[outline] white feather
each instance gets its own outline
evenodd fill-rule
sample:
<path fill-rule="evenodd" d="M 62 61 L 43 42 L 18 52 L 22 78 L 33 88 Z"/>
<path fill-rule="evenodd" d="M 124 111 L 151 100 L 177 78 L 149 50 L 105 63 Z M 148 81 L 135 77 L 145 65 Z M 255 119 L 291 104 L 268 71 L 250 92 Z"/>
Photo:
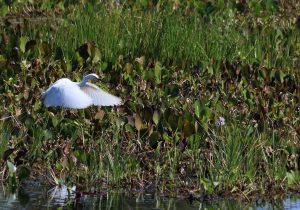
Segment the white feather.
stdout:
<path fill-rule="evenodd" d="M 61 106 L 67 108 L 76 108 L 80 109 L 85 108 L 93 104 L 93 102 L 91 98 L 82 91 L 81 90 L 79 86 L 75 83 L 66 78 L 63 78 L 54 83 L 43 95 L 43 101 L 44 103 L 47 107 L 52 106 Z"/>
<path fill-rule="evenodd" d="M 98 78 L 98 76 L 94 74 L 89 74 L 83 78 L 83 82 L 79 83 L 70 81 L 69 79 L 65 78 L 60 79 L 52 85 L 42 94 L 42 98 L 43 102 L 47 107 L 52 106 L 59 106 L 67 108 L 73 108 L 82 109 L 92 105 L 101 106 L 106 106 L 121 105 L 121 99 L 106 92 L 95 85 L 90 83 L 85 82 L 89 79 Z"/>
<path fill-rule="evenodd" d="M 120 105 L 122 101 L 120 98 L 110 94 L 103 90 L 97 86 L 93 84 L 87 82 L 82 88 L 81 86 L 81 90 L 91 97 L 93 101 L 93 105 L 100 106 L 105 106 Z"/>

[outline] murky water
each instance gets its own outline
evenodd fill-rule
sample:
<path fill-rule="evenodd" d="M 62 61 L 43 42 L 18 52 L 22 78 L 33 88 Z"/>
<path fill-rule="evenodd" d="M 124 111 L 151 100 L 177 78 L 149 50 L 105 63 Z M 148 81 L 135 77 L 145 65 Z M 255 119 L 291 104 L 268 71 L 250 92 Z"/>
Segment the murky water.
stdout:
<path fill-rule="evenodd" d="M 128 195 L 121 193 L 111 193 L 99 195 L 84 195 L 79 198 L 76 198 L 75 193 L 68 191 L 66 187 L 48 189 L 34 182 L 27 184 L 20 189 L 13 193 L 3 188 L 0 191 L 0 209 L 68 209 L 94 209 L 117 210 L 176 210 L 221 209 L 291 209 L 289 210 L 300 209 L 300 198 L 296 198 L 289 196 L 283 200 L 277 200 L 271 203 L 259 202 L 259 201 L 248 204 L 231 200 L 214 201 L 210 202 L 206 201 L 205 202 L 195 201 L 191 202 L 187 200 L 178 199 L 158 198 L 154 195 L 146 194 L 135 197 L 131 197 Z"/>

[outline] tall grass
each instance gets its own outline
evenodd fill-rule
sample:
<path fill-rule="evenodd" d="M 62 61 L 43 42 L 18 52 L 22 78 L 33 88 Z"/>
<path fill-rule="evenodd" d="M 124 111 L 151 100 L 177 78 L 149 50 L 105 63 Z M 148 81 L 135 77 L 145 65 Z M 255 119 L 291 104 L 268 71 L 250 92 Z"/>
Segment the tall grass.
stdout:
<path fill-rule="evenodd" d="M 20 34 L 38 41 L 45 41 L 51 45 L 52 49 L 49 54 L 50 62 L 35 52 L 46 50 L 38 46 L 25 52 L 19 52 L 19 58 L 11 58 L 10 54 L 5 56 L 7 67 L 2 73 L 6 80 L 3 84 L 4 105 L 11 114 L 22 109 L 24 115 L 21 119 L 23 132 L 10 135 L 1 134 L 0 155 L 8 148 L 7 144 L 13 148 L 18 144 L 29 150 L 25 156 L 27 166 L 32 162 L 45 164 L 46 169 L 57 171 L 56 175 L 66 182 L 84 183 L 89 187 L 97 182 L 120 186 L 124 183 L 134 183 L 142 187 L 149 186 L 155 182 L 159 189 L 174 190 L 179 185 L 198 191 L 204 190 L 210 193 L 216 188 L 221 191 L 225 189 L 246 189 L 250 192 L 258 189 L 257 183 L 272 180 L 279 181 L 285 180 L 288 171 L 297 169 L 297 152 L 296 137 L 290 137 L 292 132 L 285 132 L 283 122 L 287 122 L 288 118 L 279 116 L 282 108 L 292 118 L 297 117 L 296 88 L 289 90 L 289 78 L 292 85 L 299 80 L 293 63 L 299 54 L 298 49 L 299 33 L 296 27 L 286 27 L 277 23 L 270 18 L 261 25 L 229 8 L 222 11 L 216 11 L 209 16 L 193 13 L 188 16 L 178 11 L 174 12 L 150 10 L 141 12 L 123 8 L 113 8 L 109 9 L 104 6 L 92 7 L 78 7 L 64 19 L 55 19 L 38 24 L 29 22 L 29 28 Z M 94 42 L 100 51 L 101 62 L 112 63 L 114 73 L 104 72 L 108 82 L 117 83 L 121 97 L 124 97 L 125 105 L 120 107 L 120 111 L 109 114 L 112 109 L 105 109 L 105 117 L 101 120 L 95 118 L 98 111 L 95 107 L 78 112 L 61 109 L 43 108 L 39 98 L 40 88 L 44 88 L 51 82 L 70 72 L 61 72 L 62 67 L 53 63 L 61 63 L 61 59 L 56 59 L 54 51 L 61 47 L 66 62 L 70 63 L 80 57 L 76 52 L 77 48 L 87 42 Z M 214 120 L 222 114 L 226 119 L 226 126 L 215 127 Z M 265 68 L 276 68 L 278 76 L 260 76 L 269 73 Z M 9 131 L 13 124 L 6 124 L 0 121 L 0 129 Z M 134 62 L 140 56 L 145 56 L 146 65 Z M 136 115 L 140 115 L 143 126 L 135 126 Z M 9 158 L 18 157 L 19 145 Z M 75 79 L 81 77 L 81 71 L 73 71 Z M 155 110 L 159 114 L 159 120 L 153 120 Z M 131 64 L 132 70 L 125 72 L 127 64 Z M 31 95 L 24 97 L 23 90 L 28 90 Z M 292 73 L 287 79 L 282 72 Z M 21 59 L 34 58 L 26 63 Z M 276 121 L 277 128 L 273 128 L 271 123 Z M 118 75 L 118 79 L 110 79 L 114 74 Z M 289 126 L 294 126 L 298 120 L 294 120 Z M 24 63 L 31 65 L 24 68 Z M 14 69 L 13 74 L 8 69 Z"/>
<path fill-rule="evenodd" d="M 109 10 L 103 6 L 98 6 L 96 10 L 87 7 L 80 10 L 76 10 L 65 19 L 55 19 L 46 24 L 23 33 L 35 39 L 37 33 L 44 39 L 54 45 L 62 48 L 67 59 L 73 58 L 75 50 L 82 44 L 89 41 L 95 42 L 100 49 L 103 60 L 110 61 L 116 61 L 121 54 L 131 60 L 144 55 L 147 59 L 165 61 L 174 61 L 180 64 L 201 65 L 206 68 L 211 65 L 212 61 L 219 61 L 224 58 L 230 60 L 239 59 L 243 62 L 250 63 L 256 62 L 267 67 L 284 67 L 289 66 L 297 54 L 297 50 L 293 47 L 293 43 L 297 43 L 298 37 L 298 31 L 294 28 L 286 29 L 286 27 L 276 24 L 276 21 L 269 20 L 263 27 L 252 25 L 252 21 L 242 17 L 240 21 L 234 17 L 239 15 L 233 10 L 228 8 L 224 11 L 218 11 L 213 15 L 207 17 L 196 13 L 185 16 L 181 14 L 152 10 L 144 12 L 137 12 L 130 10 L 113 8 Z"/>

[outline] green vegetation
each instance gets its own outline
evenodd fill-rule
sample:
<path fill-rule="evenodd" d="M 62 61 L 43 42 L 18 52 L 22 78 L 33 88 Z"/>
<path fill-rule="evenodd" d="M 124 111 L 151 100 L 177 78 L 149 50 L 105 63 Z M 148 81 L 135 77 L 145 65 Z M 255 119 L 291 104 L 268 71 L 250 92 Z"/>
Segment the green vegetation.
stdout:
<path fill-rule="evenodd" d="M 235 193 L 247 198 L 258 193 L 264 194 L 277 193 L 296 188 L 300 180 L 298 169 L 299 151 L 300 49 L 300 24 L 296 2 L 274 1 L 270 0 L 241 3 L 218 1 L 132 1 L 121 3 L 88 3 L 67 1 L 42 1 L 1 3 L 2 17 L 0 24 L 0 100 L 0 118 L 1 142 L 0 146 L 2 177 L 15 186 L 30 175 L 34 177 L 43 176 L 51 183 L 71 185 L 75 184 L 87 190 L 96 185 L 103 188 L 115 188 L 140 189 L 171 194 L 222 194 Z M 67 110 L 60 108 L 45 108 L 40 101 L 41 92 L 59 78 L 66 77 L 80 81 L 82 76 L 92 72 L 101 76 L 101 84 L 112 93 L 124 99 L 124 105 L 113 108 L 101 108 L 93 107 L 83 110 Z M 217 126 L 221 117 L 225 118 L 225 125 Z M 15 164 L 17 171 L 11 170 Z"/>

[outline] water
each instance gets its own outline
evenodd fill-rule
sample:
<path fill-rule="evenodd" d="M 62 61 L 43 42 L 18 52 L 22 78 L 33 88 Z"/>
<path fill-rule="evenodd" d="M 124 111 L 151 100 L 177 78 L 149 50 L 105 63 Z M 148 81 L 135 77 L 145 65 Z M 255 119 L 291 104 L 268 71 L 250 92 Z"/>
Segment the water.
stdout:
<path fill-rule="evenodd" d="M 178 210 L 221 209 L 255 209 L 259 210 L 268 209 L 286 209 L 293 210 L 300 209 L 300 197 L 287 196 L 284 200 L 280 199 L 276 200 L 271 203 L 259 201 L 251 203 L 244 203 L 232 200 L 197 201 L 190 202 L 186 199 L 164 198 L 160 197 L 159 198 L 152 194 L 142 194 L 136 197 L 133 197 L 127 194 L 121 193 L 103 193 L 103 194 L 76 196 L 73 190 L 68 191 L 66 187 L 47 189 L 34 181 L 23 186 L 14 193 L 8 192 L 10 191 L 4 188 L 0 191 L 0 209 L 29 209 L 33 210 L 38 209 L 88 209 L 123 210 Z"/>

